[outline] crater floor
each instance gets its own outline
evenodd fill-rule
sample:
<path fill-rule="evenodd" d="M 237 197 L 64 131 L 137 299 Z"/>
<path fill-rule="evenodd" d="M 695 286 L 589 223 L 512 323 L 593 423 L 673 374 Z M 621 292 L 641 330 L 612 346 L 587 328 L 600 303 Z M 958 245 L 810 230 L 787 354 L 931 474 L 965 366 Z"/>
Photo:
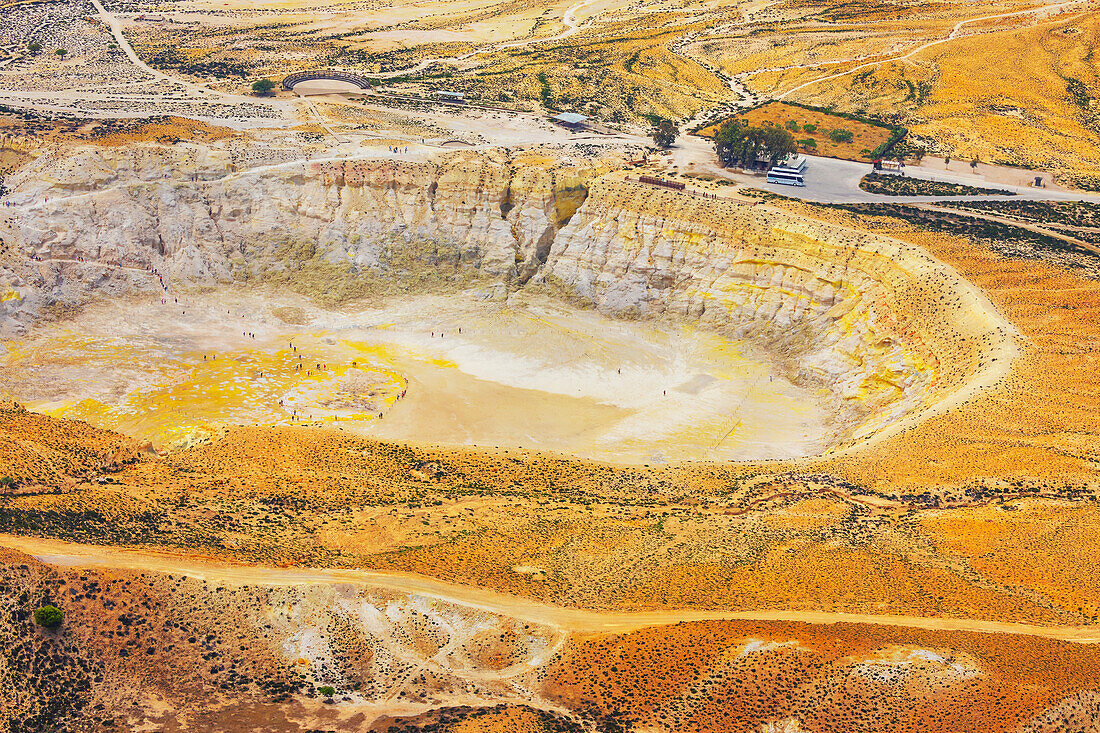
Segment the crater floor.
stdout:
<path fill-rule="evenodd" d="M 175 299 L 130 300 L 96 305 L 70 320 L 46 326 L 22 341 L 6 343 L 0 388 L 33 409 L 142 437 L 162 447 L 182 447 L 232 424 L 314 423 L 390 440 L 443 445 L 536 448 L 625 463 L 707 459 L 789 458 L 817 454 L 828 445 L 828 415 L 812 390 L 792 384 L 748 344 L 687 326 L 615 320 L 543 296 L 513 295 L 506 303 L 484 291 L 396 299 L 376 306 L 325 312 L 296 299 L 227 290 Z"/>

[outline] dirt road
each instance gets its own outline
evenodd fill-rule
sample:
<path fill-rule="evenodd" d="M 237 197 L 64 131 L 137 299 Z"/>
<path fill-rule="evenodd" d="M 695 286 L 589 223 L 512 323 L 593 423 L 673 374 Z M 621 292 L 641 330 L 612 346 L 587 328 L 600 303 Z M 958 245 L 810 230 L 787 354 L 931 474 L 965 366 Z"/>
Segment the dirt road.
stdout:
<path fill-rule="evenodd" d="M 863 63 L 843 71 L 824 76 L 798 85 L 774 97 L 777 100 L 781 100 L 796 92 L 809 86 L 855 73 L 864 69 L 892 62 L 906 60 L 927 49 L 947 43 L 958 38 L 962 29 L 968 25 L 985 21 L 1007 18 L 1034 13 L 1052 13 L 1080 3 L 1082 0 L 1072 0 L 1055 4 L 1049 3 L 1024 10 L 970 18 L 960 21 L 954 25 L 949 35 L 944 38 L 925 43 L 902 55 Z M 822 63 L 781 67 L 777 70 L 799 68 L 813 68 L 833 62 L 822 62 Z M 758 73 L 764 70 L 758 70 L 752 73 Z"/>
<path fill-rule="evenodd" d="M 1100 627 L 1046 627 L 1024 624 L 968 619 L 773 610 L 754 611 L 668 610 L 633 612 L 588 610 L 555 606 L 482 588 L 455 584 L 410 574 L 372 571 L 305 568 L 277 568 L 222 564 L 200 561 L 166 553 L 130 550 L 0 534 L 0 546 L 20 550 L 48 564 L 66 567 L 91 567 L 177 574 L 230 586 L 243 585 L 285 586 L 308 584 L 354 584 L 429 597 L 451 603 L 577 633 L 622 633 L 645 627 L 706 620 L 739 620 L 797 622 L 818 624 L 859 623 L 938 630 L 1025 635 L 1081 643 L 1100 643 Z"/>

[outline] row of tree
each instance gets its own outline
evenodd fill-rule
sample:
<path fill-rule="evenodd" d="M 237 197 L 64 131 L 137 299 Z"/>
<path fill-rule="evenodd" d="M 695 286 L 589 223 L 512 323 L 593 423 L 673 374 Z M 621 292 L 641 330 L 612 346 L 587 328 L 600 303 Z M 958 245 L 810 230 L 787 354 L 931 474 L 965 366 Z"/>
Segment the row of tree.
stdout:
<path fill-rule="evenodd" d="M 27 45 L 28 52 L 34 55 L 38 54 L 42 49 L 42 45 L 36 42 L 32 42 Z M 61 48 L 55 50 L 56 55 L 63 58 L 68 54 L 68 50 Z"/>
<path fill-rule="evenodd" d="M 782 128 L 770 125 L 756 126 L 748 126 L 741 119 L 731 118 L 723 122 L 714 136 L 714 143 L 717 156 L 723 165 L 754 166 L 758 160 L 766 160 L 771 166 L 797 151 L 797 144 L 790 132 Z"/>

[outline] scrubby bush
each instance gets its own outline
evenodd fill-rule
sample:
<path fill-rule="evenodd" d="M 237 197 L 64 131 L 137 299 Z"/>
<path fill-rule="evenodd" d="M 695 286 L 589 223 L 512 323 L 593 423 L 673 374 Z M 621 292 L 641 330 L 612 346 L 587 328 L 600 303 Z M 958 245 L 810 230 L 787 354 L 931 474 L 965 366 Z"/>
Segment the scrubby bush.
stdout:
<path fill-rule="evenodd" d="M 851 143 L 854 137 L 851 131 L 841 128 L 830 130 L 829 136 L 832 141 L 838 143 Z"/>
<path fill-rule="evenodd" d="M 62 623 L 64 616 L 63 611 L 52 605 L 47 605 L 34 610 L 34 617 L 35 623 L 45 628 L 55 628 Z"/>
<path fill-rule="evenodd" d="M 859 185 L 861 189 L 875 194 L 901 196 L 956 196 L 995 195 L 1012 196 L 1015 192 L 1005 189 L 983 188 L 913 177 L 871 173 L 862 178 Z"/>
<path fill-rule="evenodd" d="M 260 96 L 269 96 L 273 91 L 275 87 L 275 83 L 269 79 L 265 78 L 256 81 L 251 86 L 253 92 Z"/>
<path fill-rule="evenodd" d="M 336 691 L 334 687 L 330 686 L 319 686 L 318 690 L 323 696 L 328 697 L 332 697 Z"/>

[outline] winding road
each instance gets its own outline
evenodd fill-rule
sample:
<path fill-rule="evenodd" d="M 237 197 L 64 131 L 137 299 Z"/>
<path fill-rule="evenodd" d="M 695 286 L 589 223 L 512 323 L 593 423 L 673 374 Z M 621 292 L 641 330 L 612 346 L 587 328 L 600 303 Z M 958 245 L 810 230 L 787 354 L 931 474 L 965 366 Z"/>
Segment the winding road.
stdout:
<path fill-rule="evenodd" d="M 129 550 L 10 535 L 0 535 L 0 546 L 22 551 L 47 564 L 65 567 L 91 567 L 182 575 L 221 585 L 290 586 L 312 584 L 352 584 L 432 598 L 473 609 L 577 633 L 623 633 L 646 627 L 705 620 L 745 620 L 820 624 L 857 623 L 935 630 L 1022 635 L 1087 644 L 1100 643 L 1100 627 L 1050 627 L 989 620 L 780 610 L 734 611 L 682 609 L 651 611 L 602 611 L 556 606 L 479 587 L 462 585 L 405 573 L 358 570 L 310 568 L 277 568 L 205 562 L 167 553 Z"/>
<path fill-rule="evenodd" d="M 193 93 L 215 96 L 225 101 L 254 104 L 274 101 L 252 96 L 244 96 L 217 91 L 165 73 L 154 68 L 145 63 L 136 53 L 126 38 L 119 20 L 106 9 L 99 0 L 89 0 L 99 14 L 100 18 L 108 27 L 114 39 L 131 63 L 157 79 L 185 88 Z"/>
<path fill-rule="evenodd" d="M 566 10 L 561 20 L 567 29 L 553 36 L 524 39 L 505 43 L 490 43 L 459 55 L 448 57 L 437 57 L 425 59 L 411 66 L 391 71 L 371 74 L 373 78 L 386 79 L 422 72 L 433 65 L 445 63 L 453 64 L 465 61 L 482 53 L 522 47 L 535 44 L 553 42 L 564 39 L 578 32 L 586 24 L 577 22 L 576 15 L 580 10 L 600 0 L 581 0 Z"/>
<path fill-rule="evenodd" d="M 1011 17 L 1040 12 L 1053 12 L 1072 5 L 1080 4 L 1086 0 L 1071 0 L 1067 2 L 1040 6 L 1024 10 L 966 19 L 956 23 L 949 35 L 941 39 L 926 43 L 910 51 L 903 55 L 865 63 L 846 70 L 812 80 L 796 86 L 775 97 L 776 100 L 781 100 L 794 93 L 809 86 L 833 79 L 842 77 L 864 69 L 891 62 L 905 60 L 929 48 L 946 43 L 957 38 L 962 28 L 969 24 Z M 772 70 L 786 70 L 798 68 L 811 68 L 836 62 L 822 62 L 821 64 L 807 65 L 798 65 L 776 69 L 761 69 L 754 73 Z"/>

